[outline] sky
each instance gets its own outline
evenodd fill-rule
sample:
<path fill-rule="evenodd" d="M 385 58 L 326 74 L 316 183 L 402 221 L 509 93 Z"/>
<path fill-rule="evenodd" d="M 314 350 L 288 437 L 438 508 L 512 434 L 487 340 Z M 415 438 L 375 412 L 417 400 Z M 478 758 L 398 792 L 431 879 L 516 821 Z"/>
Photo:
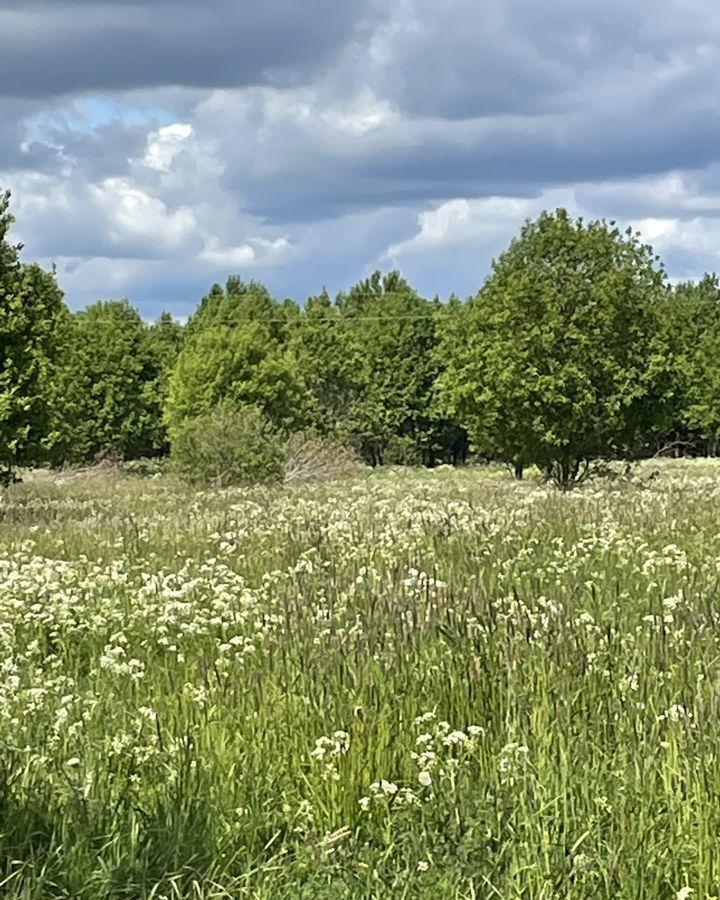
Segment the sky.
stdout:
<path fill-rule="evenodd" d="M 186 317 L 213 283 L 233 274 L 265 282 L 276 296 L 303 300 L 325 287 L 333 294 L 378 269 L 399 269 L 424 296 L 470 295 L 479 288 L 492 262 L 530 216 L 562 205 L 578 215 L 634 225 L 662 256 L 671 279 L 693 278 L 720 267 L 720 4 L 710 0 L 409 0 L 0 0 L 0 188 L 12 189 L 16 239 L 25 243 L 24 258 L 55 265 L 69 304 L 76 309 L 96 300 L 128 297 L 149 320 L 164 310 Z"/>

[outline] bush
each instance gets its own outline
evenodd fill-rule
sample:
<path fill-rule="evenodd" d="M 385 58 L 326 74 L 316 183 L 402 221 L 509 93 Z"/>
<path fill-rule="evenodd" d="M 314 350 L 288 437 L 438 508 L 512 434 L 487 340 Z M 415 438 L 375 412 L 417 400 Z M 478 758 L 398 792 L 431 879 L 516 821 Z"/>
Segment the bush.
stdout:
<path fill-rule="evenodd" d="M 259 409 L 253 406 L 239 406 L 223 401 L 206 414 L 186 421 L 174 431 L 172 443 L 172 460 L 176 473 L 191 483 L 223 487 L 240 484 L 248 484 L 280 479 L 283 474 L 283 447 L 280 437 Z"/>
<path fill-rule="evenodd" d="M 167 469 L 167 459 L 160 457 L 143 457 L 141 458 L 127 461 L 122 464 L 122 469 L 125 474 L 137 477 L 155 478 L 161 476 Z"/>
<path fill-rule="evenodd" d="M 299 432 L 290 436 L 285 445 L 285 467 L 284 476 L 286 481 L 299 481 L 338 478 L 358 471 L 362 466 L 355 453 L 342 445 L 304 432 Z"/>

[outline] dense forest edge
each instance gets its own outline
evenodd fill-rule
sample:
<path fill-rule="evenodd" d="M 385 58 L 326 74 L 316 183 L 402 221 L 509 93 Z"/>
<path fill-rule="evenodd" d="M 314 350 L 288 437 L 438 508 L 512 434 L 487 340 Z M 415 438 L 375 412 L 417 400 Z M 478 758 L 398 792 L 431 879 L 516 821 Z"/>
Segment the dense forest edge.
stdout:
<path fill-rule="evenodd" d="M 12 243 L 10 194 L 0 194 L 0 480 L 9 484 L 23 467 L 86 465 L 100 459 L 131 460 L 175 458 L 187 478 L 231 483 L 280 476 L 287 445 L 314 446 L 326 453 L 352 453 L 369 465 L 459 465 L 471 458 L 505 463 L 518 478 L 532 465 L 563 489 L 575 485 L 607 461 L 641 459 L 663 453 L 715 456 L 720 435 L 720 282 L 715 274 L 672 285 L 658 257 L 637 231 L 620 229 L 615 222 L 575 220 L 562 208 L 526 222 L 472 298 L 425 299 L 398 272 L 376 273 L 333 298 L 325 290 L 303 303 L 275 299 L 262 284 L 235 276 L 213 286 L 184 324 L 165 313 L 149 324 L 128 300 L 99 301 L 75 313 L 68 308 L 54 272 L 20 260 L 21 246 Z"/>

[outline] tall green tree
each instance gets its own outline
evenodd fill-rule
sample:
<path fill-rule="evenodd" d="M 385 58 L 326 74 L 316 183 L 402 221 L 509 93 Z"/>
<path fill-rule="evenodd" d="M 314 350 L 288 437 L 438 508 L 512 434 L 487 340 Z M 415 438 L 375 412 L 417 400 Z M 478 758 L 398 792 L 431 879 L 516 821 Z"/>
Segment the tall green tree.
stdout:
<path fill-rule="evenodd" d="M 280 343 L 286 343 L 291 325 L 296 321 L 300 311 L 294 301 L 288 300 L 281 303 L 277 301 L 263 284 L 254 280 L 247 282 L 235 275 L 228 278 L 224 287 L 215 283 L 187 322 L 186 331 L 189 340 L 200 332 L 216 326 L 221 327 L 241 326 L 253 322 L 262 322 L 271 338 Z"/>
<path fill-rule="evenodd" d="M 436 454 L 436 434 L 432 408 L 432 392 L 437 374 L 435 306 L 419 295 L 398 272 L 382 273 L 376 272 L 336 299 L 338 309 L 346 324 L 345 340 L 346 378 L 350 399 L 341 429 L 370 464 L 396 463 L 432 464 Z"/>
<path fill-rule="evenodd" d="M 167 452 L 169 448 L 167 429 L 164 419 L 164 412 L 169 392 L 170 377 L 175 366 L 183 344 L 184 336 L 184 328 L 170 313 L 165 311 L 159 317 L 147 330 L 146 343 L 155 377 L 146 383 L 145 392 L 147 405 L 155 411 L 152 441 L 153 448 L 158 452 Z"/>
<path fill-rule="evenodd" d="M 667 295 L 662 318 L 668 346 L 671 351 L 673 377 L 671 401 L 672 407 L 672 431 L 667 437 L 667 446 L 679 452 L 701 452 L 716 455 L 720 440 L 720 283 L 716 274 L 706 274 L 698 282 L 681 282 Z"/>
<path fill-rule="evenodd" d="M 311 397 L 311 416 L 314 430 L 350 443 L 370 464 L 394 463 L 431 464 L 439 460 L 448 461 L 462 458 L 463 431 L 445 418 L 433 398 L 435 382 L 443 360 L 434 352 L 437 341 L 437 320 L 446 307 L 436 301 L 430 302 L 420 297 L 397 272 L 375 273 L 332 301 L 326 291 L 308 300 L 297 328 L 293 332 L 293 344 L 302 373 Z"/>
<path fill-rule="evenodd" d="M 162 453 L 166 441 L 162 425 L 163 387 L 163 353 L 170 352 L 166 346 L 161 350 L 158 336 L 144 321 L 137 310 L 125 300 L 99 301 L 74 315 L 67 331 L 62 366 L 57 375 L 59 424 L 54 462 L 90 461 L 104 455 L 129 459 Z"/>
<path fill-rule="evenodd" d="M 255 406 L 279 429 L 286 432 L 302 427 L 307 423 L 308 397 L 293 349 L 289 346 L 288 335 L 300 312 L 294 304 L 276 302 L 264 287 L 255 282 L 246 284 L 235 278 L 230 278 L 224 290 L 218 284 L 212 288 L 188 323 L 183 345 L 170 379 L 165 414 L 171 438 L 187 420 L 203 415 L 223 401 L 230 401 L 242 406 Z"/>
<path fill-rule="evenodd" d="M 573 220 L 563 209 L 526 222 L 520 234 L 494 262 L 491 273 L 479 294 L 469 302 L 443 342 L 448 366 L 441 378 L 441 388 L 447 406 L 467 429 L 475 448 L 512 465 L 519 475 L 525 465 L 535 464 L 561 487 L 569 487 L 585 474 L 593 460 L 638 454 L 661 424 L 668 381 L 667 349 L 662 338 L 658 311 L 666 290 L 664 274 L 651 250 L 631 229 L 621 232 L 612 222 Z"/>
<path fill-rule="evenodd" d="M 444 377 L 449 362 L 446 352 L 448 343 L 464 343 L 467 337 L 463 330 L 464 320 L 464 307 L 462 301 L 453 293 L 446 303 L 435 303 L 435 316 L 436 338 L 434 351 L 436 374 L 432 390 L 430 410 L 435 451 L 438 460 L 444 463 L 460 464 L 466 462 L 469 454 L 470 444 L 467 431 L 457 420 L 453 406 L 448 400 L 443 389 Z"/>
<path fill-rule="evenodd" d="M 0 483 L 5 484 L 12 480 L 17 467 L 41 463 L 47 458 L 50 421 L 48 376 L 57 352 L 57 333 L 67 312 L 54 273 L 49 273 L 35 264 L 25 265 L 19 259 L 20 246 L 10 243 L 8 236 L 14 220 L 9 210 L 10 193 L 2 193 L 0 197 Z"/>
<path fill-rule="evenodd" d="M 354 361 L 351 323 L 342 314 L 327 292 L 323 291 L 307 300 L 299 320 L 292 329 L 289 336 L 289 344 L 301 373 L 307 392 L 307 424 L 311 430 L 325 437 L 338 437 L 346 427 L 352 404 L 356 394 L 356 385 L 353 375 Z"/>

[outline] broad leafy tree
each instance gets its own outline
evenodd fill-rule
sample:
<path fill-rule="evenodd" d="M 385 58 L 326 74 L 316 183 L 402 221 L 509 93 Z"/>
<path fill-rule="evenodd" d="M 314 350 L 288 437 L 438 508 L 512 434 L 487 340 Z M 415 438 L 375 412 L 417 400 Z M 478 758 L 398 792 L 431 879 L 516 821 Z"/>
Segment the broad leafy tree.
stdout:
<path fill-rule="evenodd" d="M 432 463 L 435 458 L 435 422 L 431 407 L 432 393 L 437 373 L 435 313 L 434 305 L 423 298 L 395 271 L 386 275 L 377 272 L 337 298 L 339 313 L 346 323 L 346 344 L 345 353 L 350 399 L 341 428 L 367 461 L 375 465 L 386 463 Z"/>
<path fill-rule="evenodd" d="M 436 301 L 430 302 L 420 297 L 396 271 L 383 275 L 378 271 L 332 301 L 326 292 L 309 299 L 292 338 L 301 371 L 311 398 L 312 423 L 315 430 L 351 445 L 372 465 L 387 463 L 433 464 L 437 461 L 457 461 L 464 456 L 464 432 L 447 419 L 434 401 L 435 382 L 443 363 L 436 350 L 438 320 L 445 308 Z"/>
<path fill-rule="evenodd" d="M 163 361 L 169 350 L 158 347 L 158 337 L 144 321 L 137 310 L 126 301 L 99 301 L 74 315 L 65 338 L 62 369 L 58 373 L 58 441 L 55 461 L 91 461 L 103 455 L 128 459 L 157 454 L 163 450 L 166 441 L 162 428 L 162 409 L 164 389 Z"/>
<path fill-rule="evenodd" d="M 204 299 L 195 315 L 189 320 L 183 345 L 170 379 L 165 415 L 171 436 L 188 420 L 205 414 L 222 401 L 230 401 L 242 406 L 253 406 L 259 409 L 275 427 L 285 432 L 304 427 L 307 420 L 307 394 L 293 350 L 289 345 L 287 336 L 299 314 L 296 304 L 276 302 L 263 286 L 253 283 L 247 285 L 232 277 L 224 290 L 216 285 Z"/>
<path fill-rule="evenodd" d="M 10 243 L 8 237 L 13 218 L 9 211 L 9 193 L 0 194 L 0 484 L 12 480 L 17 467 L 41 463 L 47 458 L 50 418 L 49 375 L 58 349 L 57 334 L 67 311 L 54 275 L 34 264 L 24 265 L 19 258 L 20 246 Z"/>
<path fill-rule="evenodd" d="M 168 312 L 163 312 L 147 331 L 146 338 L 147 350 L 151 360 L 151 367 L 154 372 L 154 377 L 146 383 L 145 391 L 146 401 L 156 414 L 152 439 L 153 448 L 162 453 L 169 449 L 166 425 L 164 421 L 164 412 L 167 402 L 170 378 L 182 348 L 184 333 L 183 326 Z"/>
<path fill-rule="evenodd" d="M 308 298 L 299 320 L 292 329 L 289 336 L 289 342 L 307 391 L 307 424 L 311 430 L 322 436 L 337 436 L 341 431 L 346 430 L 352 404 L 356 395 L 356 385 L 354 377 L 352 325 L 324 290 L 318 295 Z"/>
<path fill-rule="evenodd" d="M 677 285 L 668 295 L 663 308 L 663 323 L 673 366 L 673 379 L 670 399 L 673 429 L 667 436 L 666 447 L 678 453 L 697 452 L 716 454 L 720 440 L 720 282 L 715 274 L 707 274 L 697 282 L 685 282 Z"/>
<path fill-rule="evenodd" d="M 561 487 L 569 487 L 585 474 L 591 461 L 638 454 L 658 427 L 668 379 L 667 354 L 658 320 L 658 308 L 666 291 L 664 274 L 651 250 L 633 231 L 620 232 L 611 222 L 574 220 L 562 209 L 526 223 L 520 234 L 493 264 L 492 271 L 481 291 L 469 302 L 445 337 L 444 350 L 449 364 L 441 379 L 444 398 L 459 422 L 467 428 L 475 448 L 514 466 L 519 475 L 525 465 L 535 464 Z"/>

